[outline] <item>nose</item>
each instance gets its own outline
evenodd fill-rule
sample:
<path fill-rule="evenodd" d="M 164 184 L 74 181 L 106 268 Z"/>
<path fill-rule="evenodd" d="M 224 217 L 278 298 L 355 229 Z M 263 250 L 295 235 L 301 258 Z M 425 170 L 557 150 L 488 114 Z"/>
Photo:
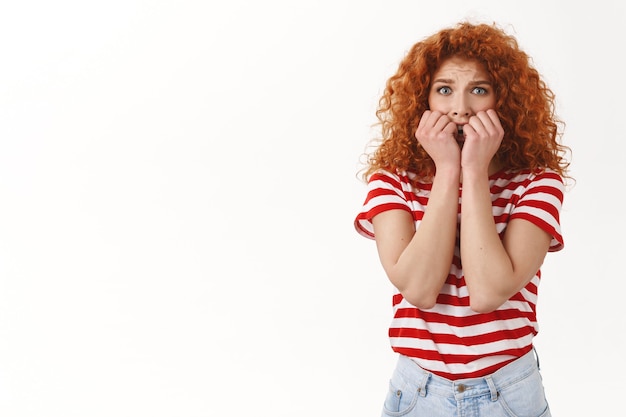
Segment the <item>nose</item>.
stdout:
<path fill-rule="evenodd" d="M 469 117 L 471 113 L 470 107 L 468 101 L 465 96 L 461 94 L 456 96 L 452 103 L 451 110 L 450 112 L 452 116 L 457 117 Z"/>

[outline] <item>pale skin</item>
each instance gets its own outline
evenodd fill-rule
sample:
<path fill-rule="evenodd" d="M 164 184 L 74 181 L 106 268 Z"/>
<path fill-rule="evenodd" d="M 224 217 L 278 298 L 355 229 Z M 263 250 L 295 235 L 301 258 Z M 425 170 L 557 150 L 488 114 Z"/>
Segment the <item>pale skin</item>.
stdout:
<path fill-rule="evenodd" d="M 424 309 L 432 308 L 449 273 L 455 247 L 459 188 L 462 182 L 460 247 L 464 276 L 469 291 L 470 307 L 474 312 L 483 313 L 493 311 L 526 286 L 539 269 L 549 248 L 551 236 L 530 222 L 520 219 L 512 219 L 508 224 L 502 240 L 498 234 L 493 217 L 488 177 L 502 168 L 494 157 L 505 134 L 495 109 L 496 95 L 488 74 L 479 63 L 454 57 L 443 62 L 433 76 L 428 99 L 430 109 L 423 114 L 415 134 L 417 141 L 431 157 L 436 167 L 430 198 L 421 223 L 417 231 L 411 215 L 403 210 L 391 210 L 378 214 L 372 219 L 379 256 L 383 267 L 391 282 L 412 305 Z M 458 125 L 463 127 L 463 138 L 457 134 Z"/>

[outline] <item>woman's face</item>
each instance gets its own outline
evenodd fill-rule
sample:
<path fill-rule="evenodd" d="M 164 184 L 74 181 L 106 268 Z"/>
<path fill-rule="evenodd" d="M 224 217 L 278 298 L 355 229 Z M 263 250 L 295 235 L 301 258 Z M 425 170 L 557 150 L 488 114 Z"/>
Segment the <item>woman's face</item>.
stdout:
<path fill-rule="evenodd" d="M 460 126 L 466 124 L 471 116 L 475 116 L 477 112 L 495 108 L 496 100 L 495 89 L 491 82 L 491 78 L 482 65 L 476 61 L 452 57 L 443 62 L 433 76 L 428 98 L 429 107 L 431 111 L 437 111 L 448 116 L 450 120 Z"/>

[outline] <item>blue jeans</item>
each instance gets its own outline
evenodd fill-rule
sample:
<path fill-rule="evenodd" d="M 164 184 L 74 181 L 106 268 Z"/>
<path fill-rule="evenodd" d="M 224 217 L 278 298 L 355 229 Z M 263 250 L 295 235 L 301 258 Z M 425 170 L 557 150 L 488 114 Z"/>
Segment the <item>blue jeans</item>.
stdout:
<path fill-rule="evenodd" d="M 423 369 L 406 356 L 400 355 L 397 365 L 389 384 L 389 391 L 385 400 L 382 417 L 450 417 L 454 416 L 473 417 L 551 417 L 550 411 L 545 397 L 543 385 L 535 353 L 532 351 L 527 354 L 486 377 L 452 381 L 435 375 Z"/>

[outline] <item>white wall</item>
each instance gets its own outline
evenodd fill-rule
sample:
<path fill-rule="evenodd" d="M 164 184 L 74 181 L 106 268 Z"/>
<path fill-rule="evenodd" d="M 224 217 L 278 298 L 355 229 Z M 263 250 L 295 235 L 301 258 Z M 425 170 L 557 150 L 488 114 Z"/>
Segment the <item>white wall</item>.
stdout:
<path fill-rule="evenodd" d="M 572 172 L 578 183 L 567 194 L 562 219 L 567 249 L 547 258 L 538 311 L 542 330 L 536 341 L 541 357 L 545 384 L 554 415 L 609 415 L 616 410 L 621 389 L 616 378 L 624 372 L 623 270 L 624 228 L 620 188 L 626 137 L 623 125 L 625 88 L 621 58 L 626 7 L 621 1 L 570 2 L 420 1 L 161 1 L 119 0 L 96 2 L 60 1 L 3 2 L 0 10 L 0 415 L 8 417 L 274 415 L 279 416 L 378 415 L 395 358 L 386 341 L 391 289 L 378 263 L 374 243 L 358 236 L 351 225 L 364 197 L 364 186 L 356 177 L 360 153 L 373 135 L 374 111 L 382 87 L 409 46 L 426 35 L 466 17 L 509 25 L 557 95 L 560 115 L 567 123 L 565 142 L 573 148 Z M 593 382 L 599 373 L 613 383 Z"/>

